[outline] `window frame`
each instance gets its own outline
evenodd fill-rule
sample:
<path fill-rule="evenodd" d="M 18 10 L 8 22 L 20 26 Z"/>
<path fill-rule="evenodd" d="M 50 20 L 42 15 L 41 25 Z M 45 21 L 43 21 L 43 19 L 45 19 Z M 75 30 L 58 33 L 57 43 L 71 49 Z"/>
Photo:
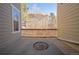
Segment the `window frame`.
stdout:
<path fill-rule="evenodd" d="M 17 8 L 12 4 L 11 5 L 11 15 L 12 27 L 12 33 L 16 33 L 20 32 L 21 27 L 20 24 L 21 26 L 20 22 L 21 18 L 20 19 L 21 14 L 20 16 L 20 10 Z M 19 14 L 18 26 L 19 27 L 17 32 L 17 29 L 15 32 L 14 28 L 14 24 L 13 15 L 13 11 L 12 13 L 13 7 Z"/>

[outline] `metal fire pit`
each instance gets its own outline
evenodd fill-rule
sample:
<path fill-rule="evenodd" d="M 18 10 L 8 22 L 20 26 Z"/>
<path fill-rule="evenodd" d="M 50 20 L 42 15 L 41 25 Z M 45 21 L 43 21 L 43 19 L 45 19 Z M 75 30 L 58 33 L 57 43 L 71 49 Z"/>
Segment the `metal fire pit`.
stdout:
<path fill-rule="evenodd" d="M 33 44 L 33 48 L 36 50 L 47 50 L 49 46 L 46 42 L 36 42 Z"/>

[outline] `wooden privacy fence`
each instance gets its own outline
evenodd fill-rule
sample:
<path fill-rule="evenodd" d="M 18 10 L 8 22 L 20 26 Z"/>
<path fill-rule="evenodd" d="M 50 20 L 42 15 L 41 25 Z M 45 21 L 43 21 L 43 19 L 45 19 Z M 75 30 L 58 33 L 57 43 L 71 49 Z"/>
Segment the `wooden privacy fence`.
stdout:
<path fill-rule="evenodd" d="M 57 37 L 57 29 L 23 29 L 22 28 L 21 33 L 22 36 L 33 37 Z"/>

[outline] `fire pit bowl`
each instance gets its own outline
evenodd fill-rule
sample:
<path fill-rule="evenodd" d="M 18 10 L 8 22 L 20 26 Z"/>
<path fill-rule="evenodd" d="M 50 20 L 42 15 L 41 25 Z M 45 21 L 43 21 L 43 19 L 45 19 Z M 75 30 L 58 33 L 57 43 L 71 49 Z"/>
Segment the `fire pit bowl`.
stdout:
<path fill-rule="evenodd" d="M 47 50 L 49 46 L 46 42 L 36 42 L 33 44 L 33 48 L 36 50 Z"/>

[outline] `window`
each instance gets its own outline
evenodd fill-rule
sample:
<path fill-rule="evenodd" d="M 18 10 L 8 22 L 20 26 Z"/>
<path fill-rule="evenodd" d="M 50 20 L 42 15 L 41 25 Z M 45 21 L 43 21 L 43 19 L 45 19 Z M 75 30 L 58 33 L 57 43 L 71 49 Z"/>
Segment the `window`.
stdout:
<path fill-rule="evenodd" d="M 15 6 L 11 5 L 12 7 L 12 32 L 16 32 L 20 31 L 20 12 Z"/>

